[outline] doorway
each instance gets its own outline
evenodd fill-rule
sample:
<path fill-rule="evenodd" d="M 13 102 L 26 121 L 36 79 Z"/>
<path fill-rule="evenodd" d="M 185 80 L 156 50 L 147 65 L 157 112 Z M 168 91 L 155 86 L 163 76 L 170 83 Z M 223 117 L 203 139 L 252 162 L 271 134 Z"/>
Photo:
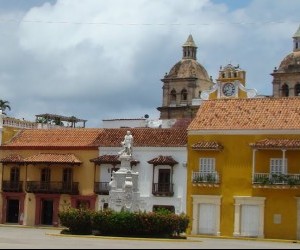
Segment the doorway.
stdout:
<path fill-rule="evenodd" d="M 7 202 L 6 220 L 7 223 L 18 223 L 19 221 L 19 200 L 17 199 L 8 199 Z"/>
<path fill-rule="evenodd" d="M 41 213 L 41 224 L 44 225 L 52 225 L 53 223 L 53 200 L 42 200 Z"/>

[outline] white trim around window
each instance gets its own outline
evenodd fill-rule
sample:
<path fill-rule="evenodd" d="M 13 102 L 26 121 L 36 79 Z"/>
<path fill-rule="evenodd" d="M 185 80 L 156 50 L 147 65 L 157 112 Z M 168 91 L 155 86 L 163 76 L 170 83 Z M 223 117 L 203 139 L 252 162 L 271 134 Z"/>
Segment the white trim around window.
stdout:
<path fill-rule="evenodd" d="M 264 238 L 264 217 L 265 197 L 260 197 L 238 196 L 234 196 L 235 203 L 234 204 L 235 209 L 234 210 L 234 229 L 233 236 L 255 236 L 259 238 Z M 246 217 L 242 215 L 243 211 L 257 211 L 257 213 L 250 215 L 252 214 L 246 215 L 249 216 L 253 216 L 250 220 L 255 220 L 257 227 L 256 232 L 257 230 L 256 235 L 243 235 L 245 234 L 242 230 L 242 225 L 243 221 L 242 220 Z M 251 208 L 249 207 L 253 206 L 254 210 L 252 209 L 243 209 L 246 208 Z"/>
<path fill-rule="evenodd" d="M 204 205 L 209 205 L 214 206 L 214 214 L 215 218 L 214 221 L 215 225 L 212 225 L 213 230 L 212 235 L 220 236 L 220 216 L 221 196 L 215 195 L 192 195 L 193 212 L 192 219 L 192 232 L 190 232 L 194 235 L 200 234 L 199 229 L 200 216 L 199 216 L 201 204 Z"/>

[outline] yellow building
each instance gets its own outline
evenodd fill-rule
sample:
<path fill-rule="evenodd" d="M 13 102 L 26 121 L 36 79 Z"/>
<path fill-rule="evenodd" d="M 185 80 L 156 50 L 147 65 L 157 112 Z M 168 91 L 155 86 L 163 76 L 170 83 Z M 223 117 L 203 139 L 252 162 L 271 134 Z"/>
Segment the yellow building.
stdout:
<path fill-rule="evenodd" d="M 4 142 L 0 148 L 1 176 L 1 194 L 0 201 L 1 215 L 0 219 L 1 223 L 17 223 L 25 225 L 51 225 L 58 226 L 58 212 L 63 209 L 70 206 L 77 207 L 84 205 L 94 209 L 96 202 L 96 195 L 94 192 L 94 164 L 89 160 L 99 156 L 98 146 L 94 143 L 103 130 L 99 129 L 75 128 L 61 128 L 59 129 L 26 129 L 22 130 L 18 133 L 9 141 L 5 139 L 7 135 L 3 136 Z"/>
<path fill-rule="evenodd" d="M 291 97 L 289 98 L 224 98 L 213 100 L 207 100 L 202 103 L 195 118 L 188 127 L 188 157 L 187 190 L 187 213 L 191 220 L 189 231 L 192 235 L 202 234 L 207 235 L 288 239 L 300 239 L 300 172 L 299 167 L 300 153 L 300 98 Z"/>

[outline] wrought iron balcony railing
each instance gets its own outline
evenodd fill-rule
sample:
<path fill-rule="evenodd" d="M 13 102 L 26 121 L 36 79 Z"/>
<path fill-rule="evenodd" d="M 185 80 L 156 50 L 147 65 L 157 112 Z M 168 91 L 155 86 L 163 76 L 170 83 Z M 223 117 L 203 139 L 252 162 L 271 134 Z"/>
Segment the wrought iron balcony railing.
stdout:
<path fill-rule="evenodd" d="M 220 183 L 220 181 L 219 174 L 216 172 L 207 173 L 199 172 L 193 172 L 192 175 L 192 182 L 195 183 Z"/>
<path fill-rule="evenodd" d="M 33 181 L 30 181 L 26 182 L 26 192 L 33 193 L 45 193 L 64 194 L 70 194 L 74 195 L 79 194 L 79 183 L 77 182 L 72 182 L 68 183 L 62 182 L 45 182 Z"/>
<path fill-rule="evenodd" d="M 3 181 L 2 184 L 2 191 L 5 192 L 23 192 L 23 182 L 21 181 Z"/>
<path fill-rule="evenodd" d="M 173 187 L 173 183 L 153 183 L 152 186 L 152 194 L 156 196 L 173 196 L 174 194 Z"/>
<path fill-rule="evenodd" d="M 108 195 L 109 193 L 110 188 L 109 186 L 109 182 L 95 182 L 94 185 L 94 192 L 97 194 L 104 195 Z"/>
<path fill-rule="evenodd" d="M 253 184 L 270 185 L 300 185 L 300 174 L 282 174 L 262 173 L 255 173 L 253 177 Z"/>

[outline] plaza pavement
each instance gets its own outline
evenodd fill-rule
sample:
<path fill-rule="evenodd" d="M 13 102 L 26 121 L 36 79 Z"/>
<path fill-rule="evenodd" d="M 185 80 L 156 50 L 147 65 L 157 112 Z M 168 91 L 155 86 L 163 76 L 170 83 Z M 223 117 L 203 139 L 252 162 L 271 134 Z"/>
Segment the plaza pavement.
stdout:
<path fill-rule="evenodd" d="M 130 238 L 114 237 L 92 236 L 84 236 L 66 235 L 60 234 L 61 228 L 45 227 L 30 227 L 14 225 L 8 225 L 0 225 L 0 249 L 300 249 L 300 241 L 276 240 L 242 239 L 238 239 L 218 237 L 214 237 L 188 236 L 186 240 L 178 239 L 152 239 Z"/>

